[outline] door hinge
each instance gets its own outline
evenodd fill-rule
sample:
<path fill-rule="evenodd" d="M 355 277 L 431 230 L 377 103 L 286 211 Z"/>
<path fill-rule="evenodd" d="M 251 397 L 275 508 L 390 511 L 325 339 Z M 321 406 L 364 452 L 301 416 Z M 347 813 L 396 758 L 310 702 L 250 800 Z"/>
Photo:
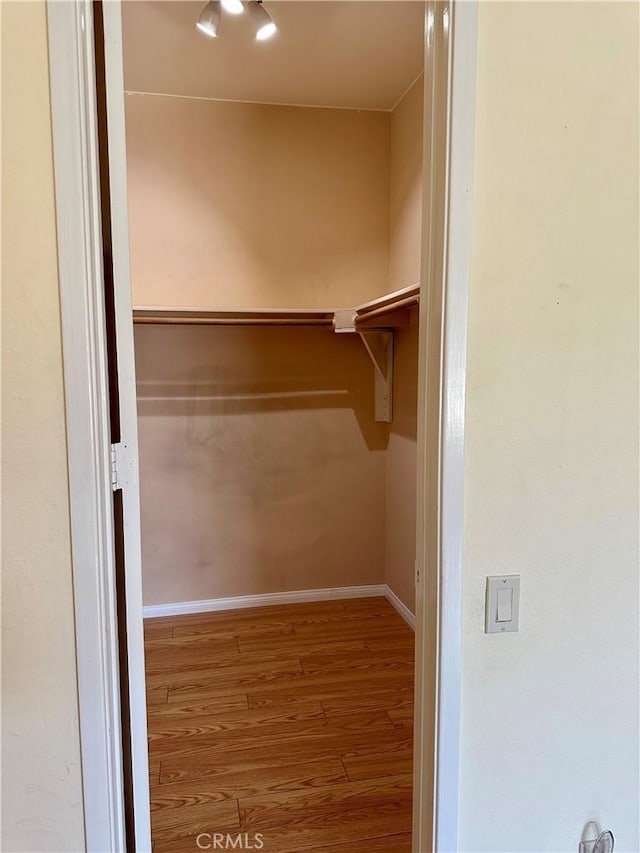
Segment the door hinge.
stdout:
<path fill-rule="evenodd" d="M 136 457 L 126 442 L 122 442 L 111 445 L 111 483 L 113 491 L 135 484 L 136 480 Z"/>

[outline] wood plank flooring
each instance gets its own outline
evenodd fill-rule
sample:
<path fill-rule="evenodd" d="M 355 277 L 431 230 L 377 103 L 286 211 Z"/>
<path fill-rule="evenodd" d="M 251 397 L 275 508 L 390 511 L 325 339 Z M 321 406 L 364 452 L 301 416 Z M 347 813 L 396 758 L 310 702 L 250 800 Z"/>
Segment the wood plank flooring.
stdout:
<path fill-rule="evenodd" d="M 411 844 L 414 634 L 385 598 L 372 598 L 268 607 L 147 620 L 145 626 L 152 827 L 154 853 L 196 853 L 197 838 L 211 849 L 223 849 L 229 835 L 228 849 L 261 849 L 266 853 L 409 853 Z"/>

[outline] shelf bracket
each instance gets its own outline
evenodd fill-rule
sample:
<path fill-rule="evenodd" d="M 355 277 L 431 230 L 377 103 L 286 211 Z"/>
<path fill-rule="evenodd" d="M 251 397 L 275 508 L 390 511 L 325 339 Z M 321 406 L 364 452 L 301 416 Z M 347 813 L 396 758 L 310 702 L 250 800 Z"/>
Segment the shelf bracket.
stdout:
<path fill-rule="evenodd" d="M 374 418 L 376 422 L 383 422 L 390 423 L 392 419 L 394 334 L 392 330 L 357 331 L 374 366 L 375 382 L 375 411 Z"/>

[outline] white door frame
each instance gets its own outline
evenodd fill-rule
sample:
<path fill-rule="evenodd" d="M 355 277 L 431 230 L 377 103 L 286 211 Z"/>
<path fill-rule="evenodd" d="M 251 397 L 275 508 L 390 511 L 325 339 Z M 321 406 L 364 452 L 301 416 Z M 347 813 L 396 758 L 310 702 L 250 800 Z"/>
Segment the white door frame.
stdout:
<path fill-rule="evenodd" d="M 451 3 L 426 0 L 423 231 L 419 347 L 418 430 L 416 641 L 413 852 L 457 850 L 462 650 L 462 568 L 465 392 L 475 124 L 475 97 L 478 7 L 476 2 Z"/>
<path fill-rule="evenodd" d="M 437 586 L 436 690 L 435 713 L 434 805 L 431 838 L 424 833 L 422 843 L 431 841 L 433 851 L 445 853 L 458 850 L 460 739 L 462 688 L 462 637 L 464 455 L 468 320 L 473 204 L 477 59 L 478 1 L 461 0 L 452 4 L 451 39 L 448 74 L 448 119 L 445 234 L 441 285 L 439 415 L 439 447 L 438 456 L 437 519 L 438 541 L 431 554 L 434 562 L 433 578 Z M 414 810 L 414 836 L 418 833 L 419 813 Z M 424 323 L 426 336 L 433 331 Z M 427 564 L 424 582 L 430 578 Z M 426 414 L 429 421 L 428 394 Z"/>
<path fill-rule="evenodd" d="M 50 70 L 70 489 L 77 657 L 86 838 L 88 851 L 125 851 L 124 794 L 121 740 L 111 456 L 103 283 L 92 3 L 88 0 L 48 0 Z M 436 315 L 423 313 L 421 353 L 433 359 L 435 382 L 427 383 L 426 366 L 422 367 L 419 456 L 425 476 L 419 479 L 419 506 L 425 508 L 419 524 L 418 643 L 418 691 L 427 657 L 432 656 L 436 669 L 435 702 L 417 696 L 414 844 L 415 853 L 457 850 L 462 622 L 463 459 L 467 321 L 471 236 L 471 196 L 474 161 L 477 1 L 455 3 L 452 23 L 448 5 L 429 0 L 427 7 L 452 38 L 447 67 L 448 123 L 443 254 L 440 265 L 424 264 L 423 284 L 437 289 Z M 128 241 L 120 0 L 106 0 L 103 6 L 106 48 L 113 248 L 122 438 L 137 465 L 137 435 Z M 136 476 L 122 477 L 127 579 L 127 618 L 136 844 L 138 853 L 151 851 L 144 692 L 139 499 Z M 426 122 L 438 106 L 427 99 Z M 426 531 L 436 531 L 427 542 Z"/>
<path fill-rule="evenodd" d="M 115 143 L 109 157 L 116 337 L 121 441 L 111 446 L 107 349 L 104 296 L 95 59 L 92 0 L 52 0 L 48 4 L 49 55 L 66 411 L 79 708 L 86 841 L 88 851 L 126 851 L 125 774 L 122 739 L 113 485 L 121 489 L 124 533 L 126 624 L 130 749 L 135 845 L 137 853 L 151 851 L 142 600 L 139 495 L 136 473 L 138 453 L 132 314 L 130 290 L 123 105 L 122 82 L 120 6 L 110 0 L 103 5 L 106 53 L 114 46 L 119 53 L 107 57 L 112 92 L 107 92 L 110 142 L 114 125 Z M 113 454 L 116 450 L 119 469 L 114 479 Z"/>

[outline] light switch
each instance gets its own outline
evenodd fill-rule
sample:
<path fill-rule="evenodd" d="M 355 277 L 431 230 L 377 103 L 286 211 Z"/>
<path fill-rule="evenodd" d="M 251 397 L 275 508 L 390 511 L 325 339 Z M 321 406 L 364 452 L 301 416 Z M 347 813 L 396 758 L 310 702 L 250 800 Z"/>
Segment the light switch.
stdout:
<path fill-rule="evenodd" d="M 510 622 L 512 618 L 512 608 L 513 592 L 512 588 L 501 588 L 499 587 L 496 592 L 497 598 L 497 622 Z"/>
<path fill-rule="evenodd" d="M 515 575 L 487 577 L 486 588 L 485 617 L 485 633 L 502 633 L 519 631 L 519 606 L 520 576 Z"/>

